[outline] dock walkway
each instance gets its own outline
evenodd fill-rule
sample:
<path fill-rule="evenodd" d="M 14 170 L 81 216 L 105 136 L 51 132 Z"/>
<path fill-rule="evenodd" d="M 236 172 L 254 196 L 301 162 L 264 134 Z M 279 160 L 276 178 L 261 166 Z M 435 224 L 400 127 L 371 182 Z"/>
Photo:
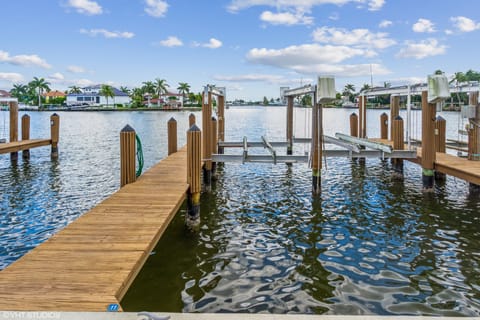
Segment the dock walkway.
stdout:
<path fill-rule="evenodd" d="M 109 304 L 118 304 L 121 300 L 161 236 L 185 199 L 187 188 L 186 174 L 187 154 L 185 147 L 160 162 L 142 175 L 137 181 L 124 187 L 30 252 L 0 272 L 0 310 L 75 311 L 106 311 Z"/>
<path fill-rule="evenodd" d="M 53 140 L 49 139 L 32 139 L 30 140 L 25 140 L 0 144 L 0 154 L 2 154 L 21 151 L 39 147 L 51 145 Z"/>

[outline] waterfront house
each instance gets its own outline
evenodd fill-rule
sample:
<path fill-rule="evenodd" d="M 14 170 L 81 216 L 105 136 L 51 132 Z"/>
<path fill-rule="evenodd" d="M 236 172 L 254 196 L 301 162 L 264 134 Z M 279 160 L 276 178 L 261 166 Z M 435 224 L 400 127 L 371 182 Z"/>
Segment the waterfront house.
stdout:
<path fill-rule="evenodd" d="M 42 94 L 42 95 L 45 99 L 46 104 L 47 103 L 50 103 L 50 101 L 55 100 L 59 98 L 65 98 L 66 96 L 67 95 L 63 92 L 56 90 L 52 90 L 54 91 L 47 92 Z"/>
<path fill-rule="evenodd" d="M 80 93 L 69 93 L 67 96 L 66 103 L 68 106 L 91 105 L 107 105 L 107 98 L 100 93 L 102 85 L 91 86 L 82 88 Z M 108 97 L 108 105 L 111 106 L 120 104 L 125 105 L 132 103 L 129 95 L 114 87 L 111 87 L 115 97 Z"/>
<path fill-rule="evenodd" d="M 4 90 L 0 90 L 0 103 L 3 104 L 7 104 L 9 102 L 13 102 L 13 101 L 17 102 L 19 100 L 16 98 L 11 96 L 10 93 Z"/>
<path fill-rule="evenodd" d="M 183 95 L 178 93 L 167 92 L 167 93 L 161 95 L 159 99 L 157 98 L 150 99 L 150 101 L 147 100 L 142 103 L 146 106 L 148 106 L 148 102 L 150 102 L 150 107 L 155 107 L 159 105 L 162 106 L 167 109 L 179 109 L 183 107 Z"/>

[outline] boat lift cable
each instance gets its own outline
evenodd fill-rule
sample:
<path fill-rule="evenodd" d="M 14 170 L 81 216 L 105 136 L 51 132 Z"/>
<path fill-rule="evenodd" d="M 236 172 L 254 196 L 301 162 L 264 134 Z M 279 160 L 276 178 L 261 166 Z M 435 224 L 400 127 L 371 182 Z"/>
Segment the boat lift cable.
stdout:
<path fill-rule="evenodd" d="M 143 169 L 144 164 L 144 160 L 143 153 L 142 144 L 139 136 L 136 133 L 136 154 L 138 165 L 137 172 L 136 170 L 136 175 L 137 179 L 141 174 Z"/>

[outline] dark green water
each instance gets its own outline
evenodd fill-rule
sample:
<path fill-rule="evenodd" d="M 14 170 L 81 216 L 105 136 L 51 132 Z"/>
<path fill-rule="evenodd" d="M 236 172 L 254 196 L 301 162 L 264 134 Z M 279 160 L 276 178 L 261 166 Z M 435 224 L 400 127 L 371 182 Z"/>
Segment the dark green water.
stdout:
<path fill-rule="evenodd" d="M 322 173 L 322 196 L 312 200 L 310 170 L 305 164 L 292 165 L 228 164 L 219 168 L 213 191 L 202 195 L 202 220 L 199 232 L 193 234 L 184 228 L 184 207 L 176 216 L 122 302 L 123 309 L 131 311 L 242 312 L 408 315 L 480 315 L 480 212 L 479 195 L 469 194 L 466 182 L 449 177 L 446 183 L 437 185 L 434 194 L 421 194 L 421 168 L 405 162 L 405 181 L 392 181 L 390 164 L 377 159 L 368 160 L 365 166 L 347 159 L 329 159 Z M 166 122 L 174 115 L 179 123 L 179 144 L 184 144 L 188 112 L 86 113 L 61 113 L 60 159 L 51 162 L 48 148 L 32 150 L 32 160 L 11 164 L 8 155 L 0 157 L 0 270 L 14 261 L 117 190 L 119 186 L 118 133 L 127 122 L 136 129 L 142 138 L 147 169 L 166 155 Z M 227 140 L 240 140 L 244 134 L 251 140 L 259 141 L 261 135 L 267 134 L 273 140 L 284 140 L 285 108 L 230 108 L 226 113 Z M 325 110 L 325 132 L 331 135 L 337 132 L 348 132 L 348 116 L 352 110 Z M 48 113 L 32 113 L 32 138 L 49 136 Z M 304 109 L 295 110 L 295 134 L 299 137 L 308 135 L 309 130 L 303 126 L 310 120 Z M 381 112 L 368 110 L 368 136 L 378 136 L 378 118 Z M 443 114 L 449 124 L 449 138 L 455 138 L 457 114 Z M 307 148 L 296 146 L 295 153 L 303 153 Z"/>

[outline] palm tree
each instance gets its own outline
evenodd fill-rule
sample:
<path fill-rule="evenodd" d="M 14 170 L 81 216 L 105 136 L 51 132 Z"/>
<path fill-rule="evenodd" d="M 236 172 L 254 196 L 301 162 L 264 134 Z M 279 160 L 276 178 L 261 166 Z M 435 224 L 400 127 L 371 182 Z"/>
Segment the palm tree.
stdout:
<path fill-rule="evenodd" d="M 38 104 L 39 110 L 41 107 L 41 95 L 44 89 L 45 90 L 48 92 L 50 92 L 50 86 L 49 88 L 50 83 L 46 81 L 45 80 L 44 78 L 40 78 L 34 77 L 32 81 L 29 82 L 28 86 L 29 86 L 35 90 L 38 90 Z"/>
<path fill-rule="evenodd" d="M 107 108 L 108 106 L 108 98 L 110 97 L 114 98 L 114 92 L 112 87 L 104 84 L 104 85 L 101 86 L 101 89 L 99 93 L 100 95 L 105 96 L 107 103 Z"/>
<path fill-rule="evenodd" d="M 185 97 L 190 91 L 190 85 L 187 83 L 180 82 L 178 88 L 177 86 L 177 90 L 182 94 L 182 105 L 184 105 L 185 101 Z"/>
<path fill-rule="evenodd" d="M 145 81 L 147 82 L 143 82 L 143 84 L 142 88 L 143 94 L 145 94 L 147 95 L 148 103 L 148 107 L 150 107 L 150 99 L 153 94 L 155 94 L 155 86 L 153 82 L 151 81 Z"/>
<path fill-rule="evenodd" d="M 350 102 L 354 102 L 354 98 L 355 86 L 352 84 L 346 84 L 344 88 L 343 93 L 344 96 L 348 96 Z"/>
<path fill-rule="evenodd" d="M 12 89 L 11 89 L 10 93 L 12 96 L 17 98 L 20 102 L 24 102 L 28 95 L 28 91 L 29 87 L 27 85 L 19 84 L 14 84 Z"/>
<path fill-rule="evenodd" d="M 70 86 L 69 89 L 70 87 L 69 93 L 72 94 L 78 94 L 82 93 L 82 89 L 80 87 L 76 86 Z"/>
<path fill-rule="evenodd" d="M 120 88 L 120 92 L 121 90 L 122 92 L 128 94 L 129 96 L 131 91 L 128 87 L 124 86 L 121 86 Z"/>
<path fill-rule="evenodd" d="M 169 87 L 169 85 L 167 84 L 165 79 L 162 79 L 156 78 L 154 83 L 155 89 L 155 93 L 158 95 L 157 106 L 160 107 L 160 96 L 165 93 L 167 92 L 167 87 Z"/>
<path fill-rule="evenodd" d="M 369 84 L 365 83 L 362 87 L 360 91 L 361 92 L 366 91 L 372 88 L 371 87 Z"/>

